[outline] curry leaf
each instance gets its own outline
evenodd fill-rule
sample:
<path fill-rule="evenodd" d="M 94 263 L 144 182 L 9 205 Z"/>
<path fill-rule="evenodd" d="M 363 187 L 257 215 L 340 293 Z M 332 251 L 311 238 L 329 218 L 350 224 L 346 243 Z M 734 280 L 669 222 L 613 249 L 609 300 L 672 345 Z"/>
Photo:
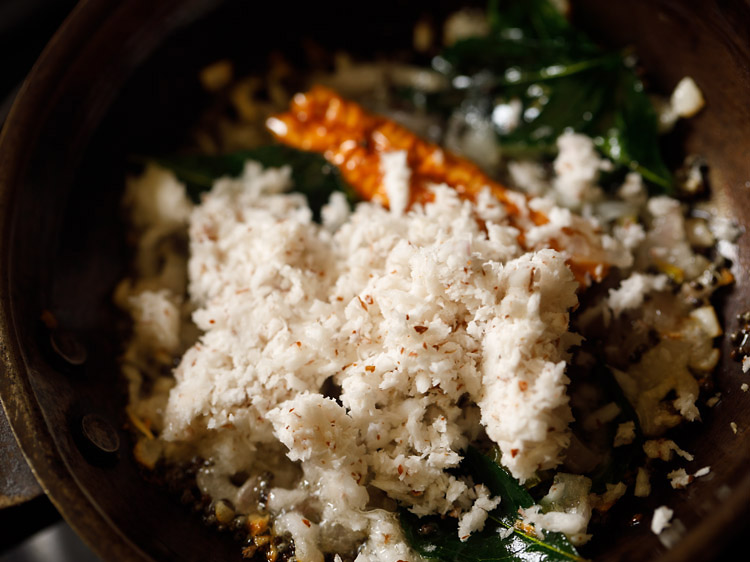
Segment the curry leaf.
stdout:
<path fill-rule="evenodd" d="M 650 101 L 644 92 L 642 82 L 631 72 L 622 71 L 619 76 L 620 80 L 617 91 L 620 96 L 619 106 L 614 113 L 615 117 L 614 127 L 604 137 L 604 141 L 600 141 L 602 150 L 615 162 L 626 165 L 639 172 L 646 180 L 667 190 L 671 188 L 671 176 L 662 159 L 659 151 L 657 129 L 657 119 L 655 111 Z"/>
<path fill-rule="evenodd" d="M 637 413 L 626 397 L 622 389 L 615 378 L 611 368 L 600 358 L 593 372 L 594 377 L 600 382 L 602 388 L 610 399 L 620 407 L 620 413 L 609 426 L 609 442 L 613 443 L 618 424 L 633 421 L 635 436 L 631 443 L 612 448 L 605 453 L 603 460 L 595 470 L 589 474 L 592 481 L 592 491 L 599 493 L 605 492 L 607 483 L 614 483 L 626 480 L 627 475 L 633 471 L 643 460 L 643 445 L 644 439 Z"/>
<path fill-rule="evenodd" d="M 583 560 L 564 535 L 557 533 L 546 533 L 543 539 L 515 526 L 519 508 L 532 506 L 534 502 L 531 496 L 510 474 L 495 461 L 470 447 L 466 452 L 461 469 L 471 475 L 474 481 L 485 484 L 493 496 L 501 496 L 501 504 L 490 513 L 482 531 L 475 532 L 465 541 L 459 540 L 456 519 L 435 516 L 420 518 L 404 509 L 400 510 L 400 520 L 407 541 L 422 557 L 442 562 L 496 561 L 513 562 L 544 562 L 579 561 Z"/>
<path fill-rule="evenodd" d="M 596 48 L 586 36 L 571 26 L 560 10 L 547 0 L 526 0 L 520 1 L 496 0 L 489 0 L 487 14 L 489 24 L 494 34 L 504 36 L 519 37 L 519 33 L 549 42 L 559 41 L 573 44 L 568 49 L 588 50 Z"/>
<path fill-rule="evenodd" d="M 500 465 L 499 449 L 493 449 L 492 458 L 483 454 L 473 447 L 469 447 L 465 454 L 465 461 L 468 465 L 470 473 L 476 482 L 484 483 L 493 495 L 502 497 L 502 501 L 497 511 L 512 524 L 518 517 L 518 508 L 529 508 L 534 504 L 534 500 L 527 490 L 517 482 L 509 472 Z"/>
<path fill-rule="evenodd" d="M 447 112 L 458 106 L 464 111 L 473 104 L 472 119 L 479 112 L 493 124 L 502 153 L 512 157 L 531 157 L 556 153 L 556 140 L 563 132 L 571 130 L 590 136 L 602 152 L 617 164 L 639 172 L 650 185 L 659 191 L 670 191 L 673 178 L 661 158 L 656 114 L 626 52 L 605 52 L 575 28 L 546 0 L 506 1 L 491 0 L 488 13 L 491 31 L 488 36 L 467 38 L 449 47 L 432 61 L 435 69 L 449 77 L 451 88 L 431 98 L 432 105 Z M 506 112 L 515 106 L 519 117 L 511 124 L 497 121 L 493 109 L 504 108 Z M 434 98 L 445 96 L 444 103 Z"/>
<path fill-rule="evenodd" d="M 333 191 L 343 191 L 352 203 L 358 199 L 354 191 L 342 178 L 337 168 L 326 161 L 324 157 L 316 153 L 299 150 L 282 145 L 268 145 L 253 149 L 225 154 L 213 155 L 198 154 L 137 158 L 140 161 L 151 161 L 172 171 L 178 178 L 186 184 L 189 196 L 197 203 L 200 199 L 200 194 L 210 189 L 216 179 L 226 176 L 236 177 L 241 174 L 247 161 L 251 160 L 259 162 L 264 168 L 290 166 L 293 189 L 306 195 L 315 217 L 319 219 L 321 207 L 326 203 Z"/>

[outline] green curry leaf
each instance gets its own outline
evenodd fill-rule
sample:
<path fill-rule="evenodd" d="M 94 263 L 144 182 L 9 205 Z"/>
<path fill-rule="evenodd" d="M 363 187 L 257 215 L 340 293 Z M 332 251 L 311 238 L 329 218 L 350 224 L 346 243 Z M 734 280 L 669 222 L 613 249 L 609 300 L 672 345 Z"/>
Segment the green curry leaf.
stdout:
<path fill-rule="evenodd" d="M 593 373 L 611 400 L 617 404 L 620 409 L 620 414 L 615 418 L 610 426 L 608 442 L 613 443 L 618 424 L 633 421 L 635 436 L 631 443 L 612 448 L 605 453 L 603 460 L 597 468 L 589 474 L 592 481 L 592 492 L 603 493 L 606 489 L 607 483 L 626 481 L 628 474 L 633 472 L 643 461 L 643 448 L 644 438 L 638 417 L 634 408 L 628 400 L 617 381 L 610 367 L 605 364 L 604 359 L 599 359 Z"/>
<path fill-rule="evenodd" d="M 199 202 L 201 193 L 210 189 L 216 179 L 227 176 L 236 177 L 241 174 L 247 161 L 251 160 L 259 162 L 264 168 L 289 166 L 294 190 L 305 194 L 317 221 L 320 216 L 320 210 L 334 191 L 343 191 L 351 203 L 358 199 L 354 191 L 343 179 L 338 169 L 326 161 L 321 154 L 299 150 L 282 145 L 268 145 L 253 149 L 218 155 L 195 154 L 158 157 L 137 157 L 138 161 L 151 161 L 173 172 L 179 180 L 185 183 L 189 195 L 193 201 Z"/>
<path fill-rule="evenodd" d="M 673 178 L 664 163 L 659 149 L 657 119 L 653 107 L 625 52 L 605 52 L 572 26 L 547 0 L 500 1 L 490 0 L 488 15 L 491 31 L 488 36 L 467 38 L 447 48 L 433 62 L 434 68 L 450 78 L 451 88 L 432 98 L 432 106 L 448 111 L 460 104 L 472 104 L 479 100 L 489 100 L 477 106 L 493 124 L 502 153 L 512 157 L 530 157 L 555 154 L 556 140 L 563 132 L 571 130 L 590 136 L 602 152 L 617 164 L 636 171 L 657 191 L 670 192 Z M 493 108 L 520 103 L 520 120 L 509 127 L 493 118 Z M 446 97 L 443 103 L 434 97 Z"/>
<path fill-rule="evenodd" d="M 466 452 L 461 468 L 473 477 L 473 481 L 485 484 L 493 496 L 501 496 L 501 504 L 490 513 L 482 531 L 473 533 L 467 540 L 461 541 L 458 536 L 456 519 L 434 516 L 420 518 L 404 509 L 400 510 L 400 520 L 407 542 L 423 557 L 441 562 L 499 561 L 510 562 L 540 562 L 583 561 L 581 557 L 563 534 L 547 532 L 543 539 L 514 526 L 519 517 L 517 509 L 528 507 L 534 504 L 532 497 L 507 471 L 491 458 L 470 447 Z"/>

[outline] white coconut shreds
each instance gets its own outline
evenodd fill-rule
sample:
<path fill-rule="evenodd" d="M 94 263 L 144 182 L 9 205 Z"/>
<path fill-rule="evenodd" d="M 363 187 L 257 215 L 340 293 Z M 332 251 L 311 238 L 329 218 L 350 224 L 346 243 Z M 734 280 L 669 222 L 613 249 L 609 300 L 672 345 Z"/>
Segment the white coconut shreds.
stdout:
<path fill-rule="evenodd" d="M 334 197 L 322 213 L 323 225 L 316 224 L 303 196 L 284 192 L 289 186 L 289 170 L 266 169 L 249 162 L 241 179 L 220 179 L 189 217 L 190 260 L 188 266 L 190 303 L 180 303 L 178 281 L 159 291 L 159 279 L 153 279 L 142 292 L 130 286 L 119 291 L 136 319 L 136 334 L 165 328 L 152 342 L 168 351 L 185 348 L 185 335 L 177 336 L 173 325 L 188 309 L 202 336 L 183 353 L 165 409 L 150 403 L 151 416 L 165 441 L 191 442 L 203 457 L 216 459 L 214 468 L 198 475 L 203 490 L 225 490 L 227 475 L 271 464 L 283 467 L 268 502 L 280 532 L 288 531 L 311 558 L 365 541 L 359 554 L 406 548 L 396 534 L 380 547 L 374 528 L 397 525 L 392 513 L 371 507 L 371 490 L 378 489 L 418 514 L 457 514 L 464 537 L 483 526 L 486 515 L 498 502 L 447 471 L 461 462 L 460 451 L 483 430 L 501 449 L 505 465 L 521 482 L 540 469 L 557 467 L 570 440 L 566 369 L 567 349 L 581 339 L 568 331 L 569 310 L 577 305 L 577 284 L 562 255 L 551 249 L 525 254 L 513 229 L 486 192 L 475 203 L 460 200 L 451 188 L 435 186 L 435 201 L 400 214 L 366 202 L 350 213 L 341 197 Z M 309 526 L 293 513 L 303 503 L 317 512 L 316 523 Z M 162 228 L 159 216 L 141 230 Z M 171 194 L 174 179 L 166 173 L 162 179 Z M 336 397 L 323 394 L 321 388 L 340 388 Z M 152 190 L 156 172 L 153 168 L 145 175 Z M 268 458 L 286 454 L 288 466 Z M 310 481 L 300 497 L 294 486 Z M 176 229 L 184 213 L 167 224 Z M 413 559 L 407 548 L 397 559 Z"/>
<path fill-rule="evenodd" d="M 653 533 L 658 535 L 662 533 L 666 528 L 670 526 L 670 521 L 673 515 L 674 511 L 666 506 L 659 506 L 654 512 L 651 524 L 651 529 Z"/>
<path fill-rule="evenodd" d="M 585 533 L 591 516 L 590 490 L 591 486 L 591 480 L 585 476 L 563 473 L 557 473 L 547 495 L 540 500 L 540 504 L 518 510 L 524 523 L 531 525 L 538 534 L 543 535 L 545 531 L 560 532 L 565 533 L 574 545 L 578 546 L 588 541 L 592 536 Z"/>
<path fill-rule="evenodd" d="M 565 349 L 578 338 L 567 332 L 568 309 L 576 304 L 576 284 L 559 254 L 549 249 L 522 256 L 511 227 L 490 223 L 482 233 L 471 204 L 460 200 L 450 188 L 436 188 L 436 201 L 402 219 L 375 205 L 362 205 L 334 235 L 314 224 L 301 196 L 260 194 L 281 189 L 280 173 L 251 166 L 242 181 L 221 180 L 191 218 L 190 294 L 199 307 L 193 318 L 205 333 L 201 342 L 189 350 L 176 372 L 178 385 L 169 400 L 167 435 L 178 438 L 199 415 L 209 430 L 228 422 L 229 411 L 248 400 L 247 410 L 264 416 L 283 401 L 307 392 L 317 392 L 325 379 L 334 375 L 342 387 L 341 400 L 348 416 L 362 416 L 364 444 L 377 448 L 397 437 L 388 423 L 380 428 L 381 408 L 397 407 L 415 431 L 428 407 L 437 406 L 445 417 L 433 415 L 432 429 L 409 444 L 434 456 L 436 444 L 446 460 L 432 460 L 439 466 L 451 466 L 458 460 L 456 453 L 446 453 L 444 448 L 463 444 L 466 437 L 453 434 L 453 423 L 466 424 L 452 402 L 466 393 L 480 403 L 483 423 L 510 459 L 509 468 L 522 480 L 539 467 L 556 465 L 560 449 L 567 443 L 566 426 L 570 418 L 566 403 L 564 367 Z M 411 495 L 416 467 L 409 467 L 409 476 L 387 476 L 391 486 Z M 515 416 L 500 416 L 497 400 L 504 401 Z M 286 426 L 273 425 L 282 441 Z M 561 437 L 549 440 L 550 428 Z"/>
<path fill-rule="evenodd" d="M 653 275 L 637 273 L 633 273 L 630 277 L 622 281 L 619 288 L 609 290 L 608 304 L 615 317 L 619 317 L 623 311 L 640 307 L 643 304 L 646 294 L 652 291 L 662 291 L 667 288 L 668 280 L 667 276 L 663 274 L 657 275 Z"/>
<path fill-rule="evenodd" d="M 135 450 L 140 463 L 152 467 L 161 452 L 176 463 L 195 454 L 212 462 L 196 475 L 199 488 L 214 499 L 228 499 L 241 514 L 258 508 L 257 475 L 271 471 L 275 478 L 264 502 L 278 534 L 291 534 L 300 559 L 320 561 L 328 554 L 357 552 L 357 560 L 421 560 L 405 543 L 395 509 L 399 503 L 418 515 L 439 514 L 456 518 L 461 541 L 482 528 L 500 499 L 456 472 L 466 445 L 486 436 L 500 448 L 503 463 L 520 482 L 533 478 L 538 470 L 558 468 L 571 441 L 566 369 L 569 348 L 582 340 L 569 329 L 569 312 L 578 306 L 577 283 L 560 252 L 543 248 L 553 240 L 564 250 L 567 226 L 581 226 L 622 275 L 578 320 L 583 331 L 600 316 L 605 329 L 638 317 L 645 303 L 673 298 L 676 268 L 692 279 L 709 263 L 685 244 L 683 207 L 664 196 L 647 200 L 639 175 L 629 175 L 618 201 L 602 200 L 596 177 L 608 164 L 597 156 L 589 140 L 571 135 L 561 139 L 555 177 L 541 177 L 548 194 L 527 200 L 513 192 L 518 205 L 544 214 L 550 221 L 525 229 L 525 251 L 504 209 L 486 189 L 470 203 L 446 186 L 433 186 L 434 202 L 409 208 L 409 171 L 403 151 L 384 154 L 380 161 L 391 210 L 376 203 L 361 203 L 352 211 L 342 193 L 334 193 L 316 223 L 303 195 L 291 193 L 289 169 L 266 169 L 250 162 L 239 179 L 220 179 L 195 207 L 172 175 L 154 167 L 127 186 L 137 244 L 135 279 L 122 281 L 114 298 L 133 318 L 133 334 L 122 361 L 130 386 L 129 414 L 136 427 L 162 445 Z M 640 362 L 612 370 L 648 436 L 657 436 L 683 419 L 698 420 L 697 385 L 691 369 L 710 372 L 715 361 L 712 341 L 721 331 L 712 308 L 704 307 L 655 326 L 678 340 L 665 339 L 644 353 Z M 519 515 L 540 532 L 563 531 L 574 544 L 584 544 L 592 507 L 605 512 L 627 491 L 626 483 L 607 484 L 604 494 L 591 494 L 587 477 L 558 474 L 547 498 Z M 614 424 L 622 408 L 610 402 L 590 408 L 581 419 L 588 431 Z M 651 439 L 643 445 L 648 458 L 693 457 L 667 439 Z M 635 422 L 618 423 L 614 447 L 634 442 Z M 640 469 L 634 494 L 649 495 L 649 474 Z M 229 477 L 240 472 L 252 475 L 243 486 L 233 486 Z M 627 218 L 647 211 L 644 226 Z M 674 472 L 668 478 L 679 485 L 686 475 Z M 180 355 L 173 377 L 165 375 Z M 143 390 L 146 373 L 153 379 Z"/>
<path fill-rule="evenodd" d="M 410 196 L 409 186 L 409 182 L 411 175 L 411 170 L 407 164 L 407 151 L 394 151 L 390 152 L 383 152 L 380 157 L 381 159 L 381 169 L 383 176 L 383 182 L 388 199 L 391 211 L 398 215 L 402 215 L 405 211 L 408 205 Z"/>
<path fill-rule="evenodd" d="M 635 421 L 629 421 L 618 424 L 613 443 L 613 447 L 617 447 L 631 444 L 634 440 L 636 436 L 635 427 Z"/>
<path fill-rule="evenodd" d="M 663 439 L 648 440 L 644 442 L 643 447 L 644 451 L 649 458 L 658 458 L 664 461 L 671 461 L 673 454 L 671 453 L 675 452 L 681 457 L 689 461 L 693 461 L 694 459 L 693 455 L 688 452 L 681 449 L 673 440 Z"/>
<path fill-rule="evenodd" d="M 461 541 L 467 540 L 473 531 L 480 531 L 483 529 L 489 512 L 497 507 L 501 501 L 501 497 L 490 498 L 489 490 L 485 486 L 480 484 L 474 487 L 476 498 L 470 511 L 465 512 L 459 519 L 458 528 L 458 534 Z"/>
<path fill-rule="evenodd" d="M 674 511 L 666 506 L 661 506 L 655 509 L 652 520 L 651 527 L 652 532 L 658 536 L 660 542 L 667 548 L 671 548 L 686 534 L 686 526 L 678 519 L 673 519 Z"/>
<path fill-rule="evenodd" d="M 601 198 L 601 190 L 597 185 L 600 172 L 613 169 L 613 165 L 611 161 L 601 158 L 591 138 L 587 136 L 570 132 L 566 132 L 557 139 L 557 145 L 559 152 L 554 163 L 554 168 L 557 175 L 553 183 L 555 194 L 561 204 L 567 207 L 577 209 L 584 203 Z"/>
<path fill-rule="evenodd" d="M 672 471 L 667 474 L 667 478 L 668 478 L 672 487 L 676 489 L 685 487 L 691 483 L 695 478 L 691 475 L 687 474 L 686 470 L 684 468 L 680 468 Z"/>

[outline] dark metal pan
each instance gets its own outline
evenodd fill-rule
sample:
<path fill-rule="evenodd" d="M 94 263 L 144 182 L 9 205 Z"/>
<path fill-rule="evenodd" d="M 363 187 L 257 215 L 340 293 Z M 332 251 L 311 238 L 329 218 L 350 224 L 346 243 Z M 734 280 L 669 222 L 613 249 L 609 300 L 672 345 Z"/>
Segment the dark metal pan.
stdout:
<path fill-rule="evenodd" d="M 125 273 L 127 252 L 118 208 L 129 153 L 159 153 L 177 147 L 209 99 L 198 86 L 197 69 L 225 55 L 242 61 L 249 68 L 263 63 L 270 49 L 302 50 L 300 37 L 313 35 L 330 44 L 373 53 L 407 47 L 412 22 L 421 14 L 449 8 L 449 1 L 430 6 L 396 1 L 367 7 L 380 17 L 362 17 L 351 3 L 308 4 L 227 2 L 219 6 L 210 0 L 134 0 L 119 3 L 83 0 L 45 50 L 24 85 L 0 138 L 0 394 L 11 428 L 39 484 L 70 523 L 106 560 L 240 560 L 239 549 L 229 536 L 215 533 L 160 486 L 145 479 L 131 455 L 132 439 L 124 428 L 124 395 L 116 359 L 120 348 L 121 320 L 111 302 L 112 288 Z M 693 76 L 707 99 L 707 108 L 679 130 L 684 151 L 703 155 L 709 163 L 713 196 L 723 212 L 747 226 L 750 216 L 750 83 L 750 7 L 745 1 L 645 0 L 612 3 L 579 0 L 575 17 L 607 44 L 633 44 L 655 89 L 668 92 L 683 75 Z M 612 514 L 612 534 L 598 538 L 593 546 L 599 560 L 707 560 L 716 556 L 723 540 L 736 530 L 750 503 L 750 396 L 738 390 L 747 377 L 729 357 L 730 345 L 726 339 L 715 385 L 723 397 L 717 408 L 703 411 L 703 423 L 683 432 L 680 443 L 712 468 L 712 475 L 671 496 L 669 502 L 690 532 L 677 547 L 667 552 L 647 527 L 658 497 L 641 504 L 643 523 L 635 526 L 625 508 Z M 739 240 L 738 282 L 720 305 L 728 333 L 737 327 L 736 314 L 748 309 L 750 243 L 745 235 Z M 729 428 L 732 421 L 740 428 L 736 436 Z"/>

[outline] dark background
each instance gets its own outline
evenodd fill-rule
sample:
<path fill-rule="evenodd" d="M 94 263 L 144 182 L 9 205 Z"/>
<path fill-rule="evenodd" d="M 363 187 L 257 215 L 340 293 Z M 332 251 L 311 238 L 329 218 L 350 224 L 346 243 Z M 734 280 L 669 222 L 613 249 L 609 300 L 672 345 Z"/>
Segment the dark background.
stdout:
<path fill-rule="evenodd" d="M 0 123 L 4 121 L 13 99 L 23 79 L 54 32 L 76 3 L 72 0 L 0 0 L 0 69 Z"/>
<path fill-rule="evenodd" d="M 0 93 L 0 127 L 5 120 L 15 97 L 26 75 L 49 40 L 76 3 L 72 0 L 0 0 Z M 0 562 L 91 562 L 99 560 L 80 540 L 61 518 L 52 504 L 44 495 L 21 506 L 0 510 Z"/>

